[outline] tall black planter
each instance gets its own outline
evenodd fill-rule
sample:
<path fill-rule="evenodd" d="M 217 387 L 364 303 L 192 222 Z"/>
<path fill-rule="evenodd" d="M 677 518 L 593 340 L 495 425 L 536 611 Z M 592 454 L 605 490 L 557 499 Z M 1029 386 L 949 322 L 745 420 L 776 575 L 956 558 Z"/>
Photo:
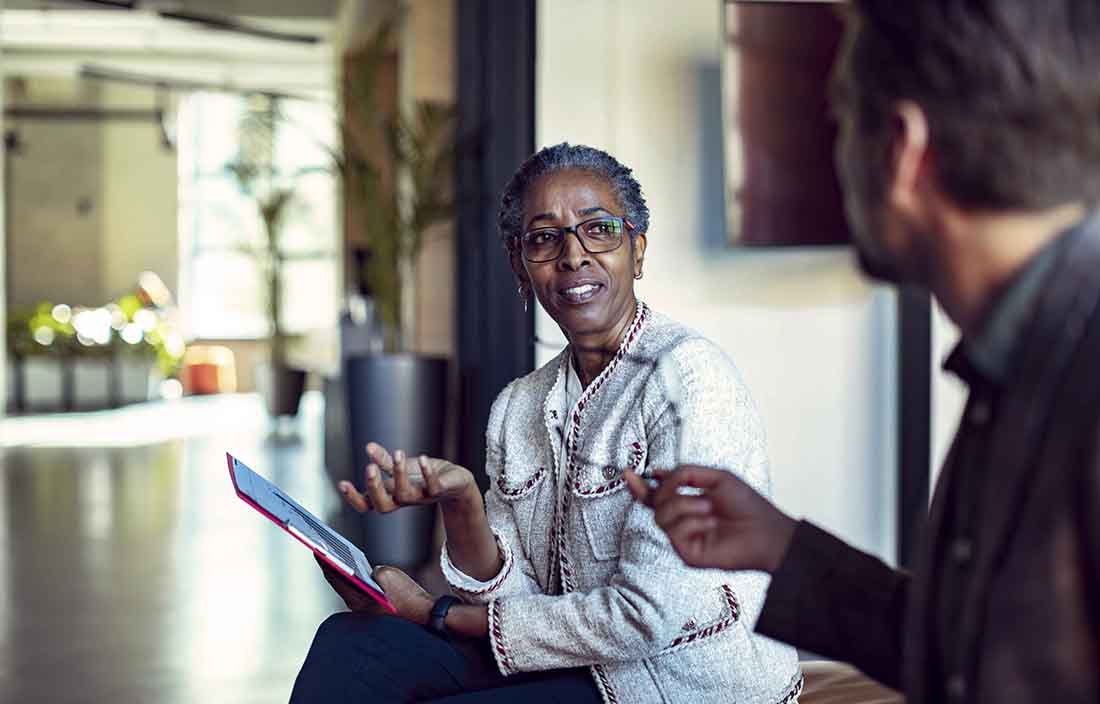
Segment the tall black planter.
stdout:
<path fill-rule="evenodd" d="M 306 374 L 304 370 L 292 368 L 285 365 L 272 363 L 266 366 L 268 377 L 267 395 L 265 401 L 272 418 L 297 415 L 301 398 L 305 389 Z"/>
<path fill-rule="evenodd" d="M 421 454 L 438 457 L 443 454 L 447 396 L 447 363 L 446 359 L 409 355 L 366 355 L 349 357 L 344 360 L 345 397 L 354 481 L 361 488 L 365 480 L 363 469 L 367 465 L 366 444 L 372 440 L 391 450 L 402 449 L 411 457 Z M 434 506 L 422 507 L 406 507 L 386 515 L 370 513 L 363 516 L 363 549 L 373 564 L 388 564 L 410 569 L 421 566 L 429 559 L 435 513 Z"/>

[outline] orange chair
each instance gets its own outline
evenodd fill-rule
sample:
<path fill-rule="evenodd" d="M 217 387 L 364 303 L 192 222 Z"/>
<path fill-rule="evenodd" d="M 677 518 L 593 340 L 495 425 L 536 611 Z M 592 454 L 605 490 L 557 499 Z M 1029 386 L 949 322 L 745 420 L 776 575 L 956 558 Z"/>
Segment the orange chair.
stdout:
<path fill-rule="evenodd" d="M 237 379 L 233 352 L 228 347 L 213 345 L 194 345 L 188 347 L 184 355 L 180 376 L 186 394 L 199 395 L 236 392 L 237 386 Z"/>

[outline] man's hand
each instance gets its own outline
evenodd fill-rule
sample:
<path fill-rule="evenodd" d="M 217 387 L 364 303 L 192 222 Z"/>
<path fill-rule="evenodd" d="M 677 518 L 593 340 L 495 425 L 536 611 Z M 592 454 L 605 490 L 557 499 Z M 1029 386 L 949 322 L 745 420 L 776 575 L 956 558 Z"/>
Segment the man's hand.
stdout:
<path fill-rule="evenodd" d="M 774 572 L 782 561 L 794 531 L 796 523 L 736 476 L 727 471 L 691 466 L 683 466 L 672 472 L 654 471 L 651 477 L 659 482 L 654 489 L 645 479 L 630 471 L 624 473 L 627 483 L 636 500 L 654 508 L 656 522 L 667 534 L 674 548 L 687 565 L 697 567 Z M 680 489 L 688 487 L 699 489 L 701 493 L 681 493 Z"/>
<path fill-rule="evenodd" d="M 434 600 L 431 595 L 403 571 L 394 567 L 380 566 L 373 571 L 372 576 L 383 589 L 386 596 L 397 611 L 398 616 L 422 625 L 427 624 Z M 360 590 L 341 573 L 320 559 L 316 558 L 326 579 L 352 612 L 378 614 L 388 613 L 378 602 Z"/>

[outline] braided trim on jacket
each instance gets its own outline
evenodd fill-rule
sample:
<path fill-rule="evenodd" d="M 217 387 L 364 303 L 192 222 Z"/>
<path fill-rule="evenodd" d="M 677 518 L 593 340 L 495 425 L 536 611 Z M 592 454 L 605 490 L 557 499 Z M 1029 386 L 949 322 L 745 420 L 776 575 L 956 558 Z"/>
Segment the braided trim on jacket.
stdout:
<path fill-rule="evenodd" d="M 804 687 L 804 674 L 800 671 L 796 675 L 790 686 L 786 695 L 776 704 L 790 704 L 795 703 L 801 694 Z"/>
<path fill-rule="evenodd" d="M 514 663 L 505 644 L 500 622 L 499 601 L 494 599 L 487 604 L 488 611 L 489 633 L 491 644 L 491 648 L 499 670 L 504 676 L 508 676 L 516 672 Z"/>
<path fill-rule="evenodd" d="M 571 418 L 566 440 L 566 452 L 569 459 L 565 486 L 578 484 L 579 467 L 575 453 L 576 443 L 585 407 L 604 385 L 619 363 L 633 346 L 648 318 L 648 307 L 639 300 L 634 319 L 614 357 L 592 383 L 587 387 L 578 400 Z M 557 539 L 551 542 L 557 546 L 557 560 L 562 593 L 574 591 L 576 587 L 567 549 L 564 523 L 570 503 L 571 491 L 562 491 L 554 524 Z M 602 665 L 595 665 L 591 668 L 604 700 L 608 704 L 617 704 L 618 699 Z"/>
<path fill-rule="evenodd" d="M 539 467 L 537 471 L 521 486 L 517 488 L 511 488 L 506 485 L 503 471 L 499 473 L 496 482 L 499 493 L 503 496 L 509 499 L 514 499 L 522 497 L 531 491 L 534 486 L 538 484 L 546 473 L 546 467 Z"/>
<path fill-rule="evenodd" d="M 493 535 L 503 564 L 500 573 L 489 585 L 478 589 L 467 589 L 448 580 L 449 585 L 453 591 L 471 595 L 483 595 L 496 590 L 505 582 L 514 567 L 515 561 L 511 551 L 503 542 L 499 535 L 494 532 Z M 449 555 L 446 549 L 446 542 L 444 542 L 441 552 L 440 561 L 444 576 L 447 577 L 447 571 L 443 566 L 444 560 L 450 563 Z M 452 569 L 458 570 L 451 562 Z"/>
<path fill-rule="evenodd" d="M 738 621 L 740 617 L 740 606 L 736 596 L 731 587 L 723 584 L 720 588 L 730 613 L 728 617 L 711 625 L 676 638 L 660 653 L 662 655 L 684 647 L 696 641 L 714 636 L 722 632 Z"/>
<path fill-rule="evenodd" d="M 573 489 L 576 494 L 585 497 L 599 496 L 613 492 L 625 484 L 622 473 L 617 478 L 599 485 L 588 487 L 584 487 L 578 476 L 574 481 Z M 637 472 L 645 454 L 640 442 L 635 441 L 630 444 L 630 456 L 626 469 L 632 471 Z"/>
<path fill-rule="evenodd" d="M 624 484 L 624 480 L 620 477 L 604 484 L 599 485 L 592 487 L 584 487 L 579 479 L 575 480 L 573 487 L 574 491 L 577 495 L 585 497 L 598 496 L 610 493 L 617 489 Z"/>
<path fill-rule="evenodd" d="M 579 432 L 585 407 L 604 385 L 620 362 L 634 345 L 649 315 L 648 306 L 639 300 L 634 318 L 613 358 L 597 377 L 590 383 L 576 403 L 574 411 L 571 416 L 569 428 L 566 439 L 566 453 L 569 458 L 566 481 L 567 486 L 574 485 L 578 482 L 579 468 L 575 452 L 577 436 Z M 563 491 L 560 496 L 554 524 L 557 539 L 551 542 L 557 547 L 556 559 L 563 593 L 575 590 L 574 578 L 566 547 L 566 533 L 564 523 L 569 508 L 571 491 Z"/>
<path fill-rule="evenodd" d="M 603 665 L 597 664 L 590 668 L 602 697 L 605 704 L 618 704 L 617 696 L 612 687 Z"/>

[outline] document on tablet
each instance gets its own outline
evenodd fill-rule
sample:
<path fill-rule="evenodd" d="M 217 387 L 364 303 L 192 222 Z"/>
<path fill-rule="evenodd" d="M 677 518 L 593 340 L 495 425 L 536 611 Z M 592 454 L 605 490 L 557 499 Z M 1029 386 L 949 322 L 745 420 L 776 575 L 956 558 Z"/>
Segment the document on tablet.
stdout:
<path fill-rule="evenodd" d="M 258 474 L 228 452 L 227 461 L 231 479 L 237 494 L 242 500 L 264 515 L 310 549 L 320 558 L 344 575 L 356 586 L 393 614 L 396 610 L 386 597 L 383 590 L 371 576 L 372 568 L 364 553 L 357 547 L 305 509 L 277 486 Z"/>

